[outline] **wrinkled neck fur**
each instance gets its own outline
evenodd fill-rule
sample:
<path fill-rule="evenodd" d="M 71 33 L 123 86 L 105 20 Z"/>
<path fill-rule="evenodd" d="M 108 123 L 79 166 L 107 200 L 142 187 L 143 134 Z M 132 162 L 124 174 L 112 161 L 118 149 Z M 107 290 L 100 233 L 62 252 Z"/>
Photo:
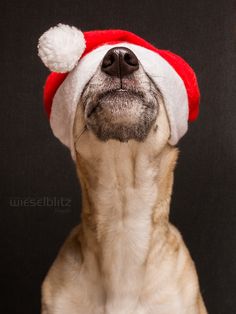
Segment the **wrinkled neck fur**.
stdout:
<path fill-rule="evenodd" d="M 177 149 L 167 144 L 159 154 L 150 153 L 143 150 L 140 144 L 120 143 L 116 141 L 109 141 L 97 158 L 85 159 L 77 153 L 77 170 L 81 185 L 83 198 L 82 221 L 82 225 L 89 229 L 95 235 L 98 242 L 104 241 L 105 237 L 111 237 L 118 233 L 119 234 L 134 229 L 142 234 L 145 229 L 148 233 L 154 226 L 168 224 L 169 209 L 173 180 L 173 172 L 177 158 L 178 153 Z"/>

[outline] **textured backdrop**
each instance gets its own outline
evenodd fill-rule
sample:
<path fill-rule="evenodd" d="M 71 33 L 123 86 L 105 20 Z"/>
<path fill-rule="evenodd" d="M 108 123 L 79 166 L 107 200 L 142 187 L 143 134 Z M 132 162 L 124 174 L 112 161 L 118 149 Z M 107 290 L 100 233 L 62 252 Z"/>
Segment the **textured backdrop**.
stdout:
<path fill-rule="evenodd" d="M 0 268 L 1 290 L 0 313 L 15 314 L 34 314 L 40 312 L 40 285 L 60 246 L 73 226 L 79 222 L 81 198 L 79 186 L 69 152 L 52 135 L 42 104 L 42 87 L 48 73 L 37 56 L 37 39 L 49 27 L 61 22 L 75 25 L 83 30 L 111 28 L 123 28 L 134 32 L 152 42 L 158 47 L 171 50 L 181 55 L 193 66 L 197 74 L 202 95 L 199 121 L 192 124 L 188 133 L 180 142 L 180 156 L 175 175 L 175 182 L 171 210 L 171 219 L 181 231 L 196 263 L 200 279 L 202 293 L 210 314 L 232 314 L 236 313 L 236 168 L 236 51 L 235 47 L 236 27 L 236 4 L 234 0 L 220 1 L 197 0 L 133 1 L 96 0 L 92 1 L 66 0 L 44 0 L 40 1 L 20 0 L 2 0 L 0 5 L 1 59 L 1 117 L 0 190 L 1 194 L 0 217 Z"/>

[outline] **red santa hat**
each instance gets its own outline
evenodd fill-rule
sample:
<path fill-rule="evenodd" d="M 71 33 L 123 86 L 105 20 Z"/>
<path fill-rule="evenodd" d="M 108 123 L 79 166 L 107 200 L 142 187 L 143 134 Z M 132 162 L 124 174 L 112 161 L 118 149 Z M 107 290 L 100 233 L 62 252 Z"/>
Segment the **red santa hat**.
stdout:
<path fill-rule="evenodd" d="M 175 145 L 182 136 L 186 133 L 188 126 L 188 120 L 192 121 L 197 118 L 199 110 L 199 101 L 200 95 L 197 80 L 194 72 L 190 66 L 180 57 L 170 51 L 158 49 L 143 39 L 132 33 L 124 30 L 108 30 L 83 32 L 74 27 L 62 24 L 58 24 L 56 27 L 52 27 L 40 37 L 38 47 L 38 53 L 42 61 L 52 72 L 48 77 L 44 89 L 44 103 L 54 135 L 64 144 L 70 148 L 74 161 L 75 159 L 75 154 L 73 138 L 73 126 L 77 104 L 78 104 L 82 92 L 86 84 L 95 73 L 107 51 L 113 47 L 121 45 L 130 49 L 134 52 L 144 69 L 156 84 L 164 97 L 164 101 L 169 120 L 171 133 L 169 140 L 170 145 Z"/>

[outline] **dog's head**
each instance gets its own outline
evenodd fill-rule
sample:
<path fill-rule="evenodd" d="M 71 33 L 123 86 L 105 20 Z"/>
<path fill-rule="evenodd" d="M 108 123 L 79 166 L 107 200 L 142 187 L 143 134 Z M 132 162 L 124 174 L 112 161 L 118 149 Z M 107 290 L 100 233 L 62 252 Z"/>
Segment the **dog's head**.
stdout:
<path fill-rule="evenodd" d="M 75 28 L 59 24 L 56 28 L 52 28 L 41 37 L 39 43 L 39 54 L 44 63 L 53 71 L 66 73 L 62 74 L 51 73 L 45 87 L 45 102 L 54 134 L 66 145 L 71 149 L 72 155 L 75 160 L 75 147 L 78 152 L 82 141 L 84 145 L 92 145 L 106 143 L 110 140 L 121 142 L 135 141 L 137 143 L 143 143 L 150 140 L 155 147 L 169 143 L 174 146 L 187 130 L 187 119 L 193 120 L 197 115 L 198 111 L 199 91 L 194 73 L 184 60 L 169 52 L 157 49 L 134 34 L 124 31 L 95 31 L 83 33 Z"/>

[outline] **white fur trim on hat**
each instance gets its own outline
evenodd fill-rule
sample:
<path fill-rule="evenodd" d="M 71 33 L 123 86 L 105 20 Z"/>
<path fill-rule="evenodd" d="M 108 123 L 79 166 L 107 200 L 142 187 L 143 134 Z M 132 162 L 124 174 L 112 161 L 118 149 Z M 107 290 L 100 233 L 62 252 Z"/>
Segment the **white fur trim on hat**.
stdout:
<path fill-rule="evenodd" d="M 63 143 L 70 148 L 73 160 L 75 160 L 75 151 L 73 137 L 73 127 L 76 110 L 82 92 L 86 84 L 96 72 L 97 68 L 108 50 L 115 46 L 120 46 L 121 43 L 114 45 L 105 45 L 97 48 L 82 58 L 76 67 L 69 74 L 58 89 L 53 100 L 50 121 L 51 127 L 55 136 Z M 168 142 L 174 146 L 182 136 L 186 133 L 188 126 L 188 98 L 184 83 L 181 78 L 169 63 L 157 53 L 137 45 L 122 42 L 122 46 L 129 48 L 135 53 L 145 70 L 157 85 L 162 93 L 169 120 L 171 131 L 171 135 Z"/>
<path fill-rule="evenodd" d="M 63 73 L 71 71 L 75 67 L 84 51 L 86 46 L 84 36 L 82 32 L 75 27 L 67 25 L 62 24 L 58 24 L 57 26 L 51 28 L 47 31 L 39 38 L 38 51 L 39 56 L 43 62 L 51 71 Z"/>

